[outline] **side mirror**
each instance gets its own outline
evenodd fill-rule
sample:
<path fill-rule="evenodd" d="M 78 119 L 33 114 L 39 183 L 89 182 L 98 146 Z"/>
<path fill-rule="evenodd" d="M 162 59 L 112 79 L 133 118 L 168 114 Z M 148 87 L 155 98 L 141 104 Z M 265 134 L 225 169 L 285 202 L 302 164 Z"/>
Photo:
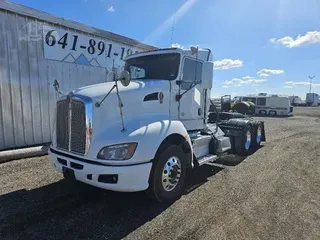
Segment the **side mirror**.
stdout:
<path fill-rule="evenodd" d="M 182 84 L 182 80 L 177 80 L 176 82 L 176 86 L 177 84 L 178 86 Z"/>
<path fill-rule="evenodd" d="M 204 62 L 202 70 L 202 77 L 201 86 L 205 89 L 210 89 L 212 88 L 213 74 L 213 62 Z"/>
<path fill-rule="evenodd" d="M 131 81 L 130 73 L 128 71 L 124 70 L 123 70 L 120 75 L 120 78 L 119 79 L 122 85 L 125 87 L 129 85 Z"/>

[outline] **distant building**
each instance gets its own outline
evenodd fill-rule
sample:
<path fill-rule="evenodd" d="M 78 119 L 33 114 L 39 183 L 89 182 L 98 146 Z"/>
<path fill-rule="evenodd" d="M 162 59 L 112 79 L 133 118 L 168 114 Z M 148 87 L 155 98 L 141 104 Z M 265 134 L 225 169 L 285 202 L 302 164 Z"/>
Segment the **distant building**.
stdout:
<path fill-rule="evenodd" d="M 106 81 L 107 75 L 113 68 L 117 70 L 121 69 L 124 63 L 123 58 L 137 51 L 150 50 L 155 48 L 132 39 L 72 21 L 68 21 L 34 9 L 5 1 L 0 1 L 0 127 L 0 150 L 12 148 L 36 145 L 51 141 L 51 134 L 54 128 L 53 115 L 57 96 L 52 86 L 55 79 L 59 81 L 61 91 L 65 93 L 82 86 Z"/>

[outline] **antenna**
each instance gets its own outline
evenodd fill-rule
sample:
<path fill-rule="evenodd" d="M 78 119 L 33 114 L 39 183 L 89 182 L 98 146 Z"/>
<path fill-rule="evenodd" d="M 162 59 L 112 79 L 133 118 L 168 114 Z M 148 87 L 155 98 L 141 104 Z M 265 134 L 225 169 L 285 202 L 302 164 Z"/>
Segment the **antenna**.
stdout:
<path fill-rule="evenodd" d="M 198 53 L 199 49 L 197 45 L 196 50 L 196 59 L 195 74 L 195 82 L 197 82 L 197 75 L 198 61 Z"/>
<path fill-rule="evenodd" d="M 173 42 L 173 38 L 175 27 L 175 23 L 176 13 L 174 13 L 172 25 L 171 37 L 170 42 L 170 46 L 172 46 Z"/>

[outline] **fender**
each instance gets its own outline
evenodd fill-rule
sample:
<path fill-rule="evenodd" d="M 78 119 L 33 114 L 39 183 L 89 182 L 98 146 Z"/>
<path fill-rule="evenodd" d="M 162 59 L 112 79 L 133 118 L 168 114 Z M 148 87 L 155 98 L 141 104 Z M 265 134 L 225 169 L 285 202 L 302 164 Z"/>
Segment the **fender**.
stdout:
<path fill-rule="evenodd" d="M 108 164 L 121 165 L 137 164 L 151 161 L 155 156 L 158 149 L 162 142 L 169 136 L 173 134 L 181 135 L 189 144 L 192 152 L 192 144 L 187 131 L 181 121 L 174 119 L 168 119 L 168 115 L 154 115 L 147 114 L 136 116 L 135 118 L 125 121 L 125 131 L 121 133 L 121 127 L 119 123 L 107 127 L 94 138 L 90 147 L 88 155 L 95 161 L 101 161 Z M 132 158 L 124 161 L 112 160 L 114 161 L 97 159 L 96 156 L 101 149 L 106 146 L 124 143 L 128 143 L 129 142 L 134 142 L 138 143 L 136 150 Z"/>

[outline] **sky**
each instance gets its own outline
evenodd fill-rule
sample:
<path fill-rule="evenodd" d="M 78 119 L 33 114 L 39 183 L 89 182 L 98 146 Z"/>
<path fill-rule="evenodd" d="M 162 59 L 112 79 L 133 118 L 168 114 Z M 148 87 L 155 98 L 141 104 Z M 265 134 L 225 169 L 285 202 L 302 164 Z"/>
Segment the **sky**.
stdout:
<path fill-rule="evenodd" d="M 157 47 L 169 47 L 173 45 L 183 48 L 194 46 L 212 49 L 214 64 L 214 72 L 213 87 L 211 93 L 212 97 L 218 97 L 225 94 L 238 95 L 254 94 L 263 92 L 272 94 L 297 95 L 304 99 L 306 94 L 309 90 L 309 76 L 315 76 L 312 81 L 312 92 L 320 93 L 320 0 L 171 0 L 57 0 L 53 1 L 33 0 L 12 0 L 15 2 L 62 17 L 129 37 Z"/>

